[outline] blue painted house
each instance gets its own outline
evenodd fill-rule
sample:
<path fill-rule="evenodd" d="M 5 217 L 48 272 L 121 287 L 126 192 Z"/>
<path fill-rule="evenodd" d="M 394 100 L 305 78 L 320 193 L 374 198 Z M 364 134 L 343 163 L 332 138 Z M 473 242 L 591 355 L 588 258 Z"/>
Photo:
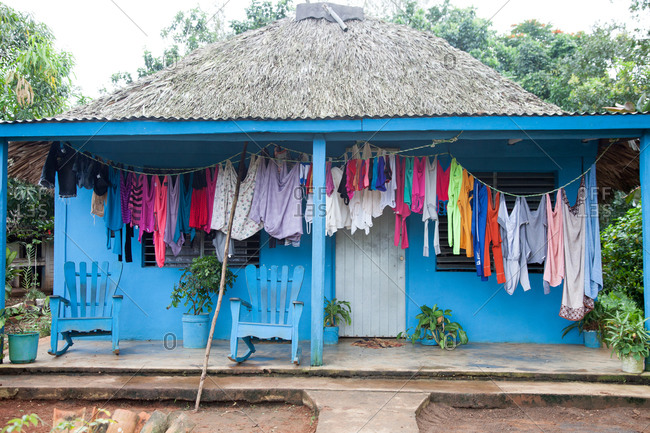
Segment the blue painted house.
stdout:
<path fill-rule="evenodd" d="M 313 180 L 316 191 L 324 191 L 326 159 L 338 160 L 356 144 L 370 142 L 375 146 L 409 156 L 438 155 L 443 166 L 448 166 L 452 154 L 462 166 L 496 188 L 520 194 L 546 192 L 565 185 L 570 200 L 575 200 L 579 176 L 597 160 L 599 140 L 641 139 L 641 184 L 648 185 L 650 114 L 596 115 L 567 113 L 541 100 L 478 61 L 431 34 L 365 17 L 358 9 L 333 6 L 346 20 L 347 31 L 329 17 L 285 19 L 197 50 L 176 65 L 54 118 L 0 123 L 3 163 L 1 219 L 6 213 L 6 167 L 8 142 L 67 142 L 74 148 L 125 166 L 165 169 L 205 167 L 239 154 L 245 141 L 253 154 L 274 143 L 294 151 L 295 158 L 307 152 L 314 163 Z M 311 233 L 303 235 L 300 247 L 270 245 L 267 233 L 236 246 L 240 254 L 232 259 L 305 266 L 306 276 L 300 298 L 305 304 L 300 337 L 312 340 L 312 365 L 322 365 L 323 296 L 350 300 L 353 311 L 353 325 L 342 329 L 343 336 L 393 336 L 413 325 L 421 304 L 449 307 L 474 342 L 577 343 L 577 335 L 561 340 L 561 329 L 569 323 L 558 316 L 562 294 L 561 286 L 544 296 L 540 271 L 531 271 L 532 291 L 517 290 L 510 296 L 492 277 L 487 283 L 479 280 L 471 262 L 444 249 L 440 256 L 423 257 L 423 223 L 419 214 L 406 219 L 410 248 L 402 249 L 393 245 L 394 215 L 387 207 L 367 234 L 341 231 L 330 237 L 325 234 L 325 213 L 315 212 Z M 120 288 L 124 298 L 121 335 L 126 339 L 161 340 L 181 333 L 181 309 L 167 309 L 170 293 L 182 271 L 172 258 L 163 269 L 152 265 L 150 240 L 133 245 L 133 262 L 125 264 Z M 90 214 L 91 190 L 79 189 L 76 198 L 56 199 L 55 230 L 55 294 L 63 293 L 63 265 L 65 261 L 115 260 L 115 255 L 107 248 L 104 222 Z M 228 339 L 231 319 L 229 308 L 221 308 L 215 338 Z M 226 297 L 246 297 L 243 268 L 232 268 L 240 276 Z M 181 255 L 212 254 L 207 242 L 189 247 Z M 315 193 L 314 208 L 324 209 L 325 195 Z M 646 235 L 645 263 L 649 265 L 650 235 Z M 529 199 L 530 208 L 536 209 L 539 198 Z M 650 207 L 650 196 L 642 204 Z"/>

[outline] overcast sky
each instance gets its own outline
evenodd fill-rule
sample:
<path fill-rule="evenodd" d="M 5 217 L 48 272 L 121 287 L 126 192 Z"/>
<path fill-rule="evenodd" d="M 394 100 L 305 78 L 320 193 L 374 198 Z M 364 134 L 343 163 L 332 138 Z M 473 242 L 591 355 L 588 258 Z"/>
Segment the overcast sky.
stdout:
<path fill-rule="evenodd" d="M 74 81 L 87 96 L 96 97 L 100 88 L 109 84 L 111 74 L 118 71 L 129 71 L 135 76 L 135 72 L 142 63 L 142 52 L 145 47 L 157 55 L 161 54 L 163 47 L 160 30 L 169 24 L 177 11 L 199 5 L 211 15 L 221 10 L 227 23 L 233 19 L 243 19 L 249 0 L 200 0 L 193 3 L 174 0 L 0 0 L 17 10 L 30 13 L 39 21 L 46 23 L 54 33 L 58 47 L 72 53 L 76 61 Z M 617 21 L 631 23 L 626 0 L 452 0 L 452 4 L 461 7 L 476 5 L 479 17 L 492 18 L 495 29 L 501 32 L 507 32 L 512 24 L 532 18 L 551 23 L 556 27 L 568 32 L 587 31 L 597 22 Z M 337 3 L 359 5 L 370 4 L 375 8 L 389 0 L 366 1 L 358 0 L 339 0 Z"/>

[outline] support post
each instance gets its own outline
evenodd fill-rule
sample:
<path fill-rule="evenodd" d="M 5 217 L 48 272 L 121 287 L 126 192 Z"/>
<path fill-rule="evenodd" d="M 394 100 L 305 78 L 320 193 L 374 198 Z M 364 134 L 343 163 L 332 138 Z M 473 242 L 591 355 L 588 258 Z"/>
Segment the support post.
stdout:
<path fill-rule="evenodd" d="M 5 139 L 0 139 L 0 197 L 0 218 L 2 221 L 0 232 L 0 274 L 4 283 L 6 276 L 5 268 L 6 266 L 6 230 L 7 208 L 7 198 L 8 178 L 7 174 L 8 168 L 8 141 Z M 5 308 L 5 296 L 4 287 L 0 299 L 0 309 Z M 4 341 L 3 338 L 0 342 L 0 351 L 4 349 Z M 0 335 L 3 335 L 4 327 L 0 327 Z M 0 363 L 2 363 L 2 355 L 0 352 Z"/>
<path fill-rule="evenodd" d="M 643 257 L 644 307 L 645 317 L 650 317 L 650 132 L 646 130 L 640 139 L 640 183 L 641 195 L 642 217 Z M 650 321 L 645 322 L 646 329 L 650 329 Z M 648 367 L 647 361 L 645 366 Z"/>
<path fill-rule="evenodd" d="M 326 182 L 325 176 L 326 158 L 326 143 L 322 134 L 314 136 L 313 143 L 313 200 L 314 208 L 312 228 L 312 236 L 311 303 L 311 366 L 323 366 L 323 337 L 325 274 L 325 210 Z"/>

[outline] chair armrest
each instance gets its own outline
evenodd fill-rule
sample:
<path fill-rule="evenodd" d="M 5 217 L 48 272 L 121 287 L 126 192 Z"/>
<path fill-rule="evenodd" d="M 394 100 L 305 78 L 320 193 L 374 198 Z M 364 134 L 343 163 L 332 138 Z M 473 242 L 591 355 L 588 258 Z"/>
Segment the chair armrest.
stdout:
<path fill-rule="evenodd" d="M 55 300 L 63 303 L 68 306 L 70 306 L 70 301 L 63 297 L 57 295 L 53 295 L 49 297 L 51 302 L 51 300 Z"/>
<path fill-rule="evenodd" d="M 250 310 L 251 308 L 252 310 L 252 305 L 249 303 L 239 298 L 230 298 L 230 302 L 239 302 L 243 305 Z"/>
<path fill-rule="evenodd" d="M 300 301 L 292 301 L 292 304 L 295 305 L 304 305 L 304 302 Z"/>
<path fill-rule="evenodd" d="M 112 298 L 115 300 L 116 299 L 123 299 L 123 295 L 114 295 Z"/>

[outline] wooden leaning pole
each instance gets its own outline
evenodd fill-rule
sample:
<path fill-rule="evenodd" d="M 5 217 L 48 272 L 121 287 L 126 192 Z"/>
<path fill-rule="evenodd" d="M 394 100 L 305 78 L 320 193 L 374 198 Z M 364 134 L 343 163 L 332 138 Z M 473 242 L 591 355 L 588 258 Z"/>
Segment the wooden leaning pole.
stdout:
<path fill-rule="evenodd" d="M 211 322 L 211 326 L 205 352 L 205 356 L 194 411 L 198 411 L 205 380 L 207 375 L 207 370 L 213 337 L 223 297 L 225 286 L 225 280 L 227 271 L 228 261 L 229 245 L 230 241 L 234 216 L 237 204 L 241 181 L 243 173 L 248 142 L 244 142 L 244 144 L 238 168 L 238 174 L 233 201 L 229 218 L 225 244 L 220 283 L 218 298 L 214 316 Z"/>

